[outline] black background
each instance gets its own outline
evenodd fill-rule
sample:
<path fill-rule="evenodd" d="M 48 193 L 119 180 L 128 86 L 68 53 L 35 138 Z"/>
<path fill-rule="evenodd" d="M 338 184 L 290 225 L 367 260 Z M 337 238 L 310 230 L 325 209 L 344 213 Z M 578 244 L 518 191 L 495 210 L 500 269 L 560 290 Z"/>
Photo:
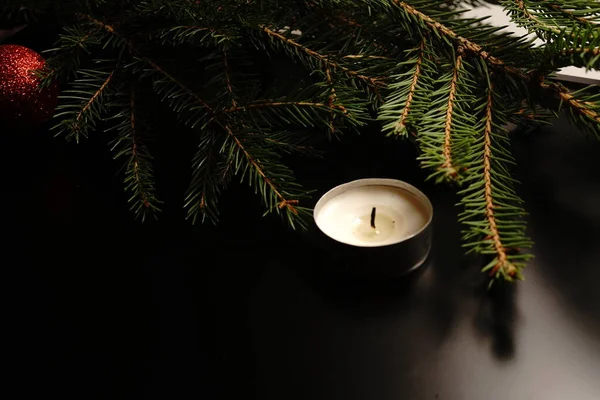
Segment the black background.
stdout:
<path fill-rule="evenodd" d="M 474 399 L 600 399 L 600 291 L 600 251 L 597 245 L 600 234 L 599 144 L 575 131 L 561 118 L 551 128 L 514 132 L 520 190 L 527 203 L 536 258 L 525 272 L 527 281 L 486 292 L 484 278 L 478 271 L 482 260 L 462 257 L 454 188 L 425 183 L 411 144 L 385 138 L 371 129 L 327 146 L 324 159 L 293 161 L 302 183 L 317 190 L 311 204 L 327 189 L 353 179 L 378 176 L 405 180 L 422 189 L 432 200 L 435 209 L 433 253 L 427 267 L 405 279 L 383 282 L 353 282 L 326 273 L 333 260 L 314 230 L 306 234 L 291 233 L 276 217 L 261 218 L 260 202 L 245 185 L 236 185 L 223 197 L 221 225 L 194 227 L 184 220 L 181 197 L 186 186 L 190 159 L 175 130 L 157 145 L 158 186 L 166 207 L 159 220 L 142 225 L 128 212 L 117 164 L 111 159 L 104 134 L 96 134 L 78 146 L 53 137 L 45 127 L 35 132 L 2 129 L 0 140 L 3 220 L 2 260 L 4 304 L 2 330 L 5 335 L 2 358 L 11 399 L 44 396 L 84 399 L 214 399 L 237 398 L 278 399 Z"/>

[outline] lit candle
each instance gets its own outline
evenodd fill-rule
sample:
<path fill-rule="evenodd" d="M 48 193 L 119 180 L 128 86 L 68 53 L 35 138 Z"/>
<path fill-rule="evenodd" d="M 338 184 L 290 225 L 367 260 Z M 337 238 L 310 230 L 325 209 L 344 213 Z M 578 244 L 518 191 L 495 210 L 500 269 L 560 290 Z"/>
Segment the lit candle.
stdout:
<path fill-rule="evenodd" d="M 404 182 L 390 179 L 364 179 L 341 185 L 331 190 L 322 197 L 317 204 L 314 211 L 315 222 L 321 231 L 334 240 L 348 245 L 360 247 L 376 247 L 394 245 L 415 237 L 422 233 L 430 224 L 433 212 L 431 204 L 425 195 L 412 186 Z M 427 237 L 427 252 L 428 254 L 430 237 Z"/>

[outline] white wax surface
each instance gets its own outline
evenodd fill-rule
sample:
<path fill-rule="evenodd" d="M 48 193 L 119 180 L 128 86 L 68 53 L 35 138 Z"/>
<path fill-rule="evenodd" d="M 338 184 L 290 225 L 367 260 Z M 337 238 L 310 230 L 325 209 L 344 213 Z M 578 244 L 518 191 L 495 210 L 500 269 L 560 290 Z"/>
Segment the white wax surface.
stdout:
<path fill-rule="evenodd" d="M 328 200 L 320 209 L 315 217 L 315 221 L 319 228 L 327 235 L 340 242 L 356 246 L 371 247 L 388 245 L 400 242 L 416 234 L 425 226 L 429 219 L 429 215 L 425 207 L 415 195 L 398 187 L 379 185 L 370 185 L 351 188 Z M 375 230 L 370 225 L 370 216 L 373 207 L 376 207 Z"/>

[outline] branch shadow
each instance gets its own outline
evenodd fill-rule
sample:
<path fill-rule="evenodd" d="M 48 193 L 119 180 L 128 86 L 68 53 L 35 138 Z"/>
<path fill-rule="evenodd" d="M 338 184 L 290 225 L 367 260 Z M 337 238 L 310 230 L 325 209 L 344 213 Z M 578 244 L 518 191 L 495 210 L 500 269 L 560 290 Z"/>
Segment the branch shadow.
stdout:
<path fill-rule="evenodd" d="M 549 282 L 575 322 L 583 326 L 596 337 L 600 337 L 600 295 L 596 283 L 600 278 L 600 250 L 597 245 L 600 240 L 600 187 L 600 164 L 596 161 L 600 150 L 600 143 L 574 130 L 563 116 L 550 128 L 539 129 L 521 137 L 515 146 L 522 186 L 522 193 L 530 212 L 530 226 L 535 245 L 537 271 Z"/>
<path fill-rule="evenodd" d="M 518 285 L 507 283 L 495 283 L 489 290 L 486 283 L 479 288 L 479 301 L 474 321 L 475 329 L 478 334 L 483 338 L 491 338 L 491 350 L 493 355 L 500 361 L 507 361 L 513 358 L 516 352 L 515 340 L 515 336 L 517 317 L 517 307 L 516 302 Z"/>

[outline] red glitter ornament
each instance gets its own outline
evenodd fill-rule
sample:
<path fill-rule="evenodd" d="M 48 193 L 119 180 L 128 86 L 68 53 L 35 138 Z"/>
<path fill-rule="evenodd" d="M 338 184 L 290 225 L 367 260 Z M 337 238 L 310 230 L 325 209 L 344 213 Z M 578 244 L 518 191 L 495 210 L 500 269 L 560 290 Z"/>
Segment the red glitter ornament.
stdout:
<path fill-rule="evenodd" d="M 51 118 L 57 105 L 58 86 L 55 84 L 39 89 L 40 80 L 33 72 L 42 68 L 46 63 L 43 57 L 36 52 L 23 46 L 13 45 L 0 45 L 0 125 L 4 125 L 2 121 L 24 127 L 35 127 Z"/>

